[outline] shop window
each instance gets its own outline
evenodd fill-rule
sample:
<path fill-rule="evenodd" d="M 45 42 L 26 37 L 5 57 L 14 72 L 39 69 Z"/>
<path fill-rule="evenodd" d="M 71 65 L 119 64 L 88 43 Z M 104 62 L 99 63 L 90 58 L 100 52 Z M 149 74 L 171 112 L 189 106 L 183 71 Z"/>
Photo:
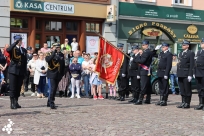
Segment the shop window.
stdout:
<path fill-rule="evenodd" d="M 38 49 L 40 48 L 40 44 L 41 36 L 40 34 L 36 34 L 35 41 L 35 48 Z"/>
<path fill-rule="evenodd" d="M 46 30 L 57 31 L 61 31 L 62 29 L 62 22 L 50 21 L 46 21 L 45 24 L 45 28 Z"/>
<path fill-rule="evenodd" d="M 10 20 L 10 24 L 11 28 L 28 28 L 28 19 L 12 18 Z"/>
<path fill-rule="evenodd" d="M 46 36 L 46 41 L 48 45 L 48 46 L 50 49 L 52 45 L 55 44 L 60 44 L 60 38 L 62 37 L 58 36 Z"/>
<path fill-rule="evenodd" d="M 40 20 L 36 20 L 36 29 L 41 29 L 41 21 Z"/>
<path fill-rule="evenodd" d="M 86 31 L 89 32 L 100 32 L 100 24 L 98 23 L 86 23 Z"/>
<path fill-rule="evenodd" d="M 130 36 L 131 39 L 137 38 L 135 39 L 141 39 L 141 30 L 139 30 L 137 31 Z"/>
<path fill-rule="evenodd" d="M 66 22 L 66 30 L 71 31 L 77 31 L 78 29 L 78 22 Z"/>

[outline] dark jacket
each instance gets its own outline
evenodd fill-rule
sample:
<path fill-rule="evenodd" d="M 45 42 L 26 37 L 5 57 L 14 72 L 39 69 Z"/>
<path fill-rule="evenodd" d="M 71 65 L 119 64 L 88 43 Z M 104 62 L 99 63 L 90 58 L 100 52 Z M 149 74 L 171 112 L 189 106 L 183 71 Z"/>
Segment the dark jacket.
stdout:
<path fill-rule="evenodd" d="M 0 49 L 0 64 L 3 66 L 5 66 L 6 62 L 6 57 L 5 59 L 4 55 Z"/>
<path fill-rule="evenodd" d="M 162 52 L 159 54 L 159 62 L 158 66 L 157 75 L 159 77 L 169 76 L 172 65 L 172 52 L 171 54 L 168 50 L 166 53 Z"/>
<path fill-rule="evenodd" d="M 81 80 L 81 74 L 82 68 L 80 63 L 74 64 L 73 62 L 69 67 L 71 75 L 71 77 L 77 80 Z"/>
<path fill-rule="evenodd" d="M 137 56 L 133 55 L 133 57 L 132 55 L 133 59 L 131 62 L 130 63 L 128 74 L 129 78 L 131 76 L 140 76 L 140 68 L 139 64 L 134 61 L 133 60 L 135 59 L 137 58 L 135 57 L 141 57 L 140 56 L 138 52 Z"/>
<path fill-rule="evenodd" d="M 186 77 L 190 76 L 192 77 L 193 75 L 194 63 L 195 65 L 194 61 L 195 53 L 190 50 L 187 50 L 187 51 L 183 53 L 183 51 L 179 53 L 178 59 L 179 61 L 177 65 L 177 76 L 180 77 Z"/>
<path fill-rule="evenodd" d="M 199 50 L 197 53 L 197 58 L 195 62 L 195 77 L 204 77 L 204 50 Z"/>
<path fill-rule="evenodd" d="M 8 72 L 12 74 L 23 76 L 25 76 L 26 72 L 24 71 L 27 71 L 27 52 L 25 48 L 21 47 L 22 51 L 22 54 L 20 48 L 16 47 L 17 43 L 15 41 L 8 49 L 7 47 L 7 52 L 9 53 L 11 58 L 11 62 L 9 67 L 9 71 Z"/>
<path fill-rule="evenodd" d="M 124 59 L 121 67 L 120 66 L 119 76 L 123 76 L 121 75 L 124 74 L 127 76 L 128 72 L 128 65 L 129 61 L 128 57 L 124 55 Z"/>

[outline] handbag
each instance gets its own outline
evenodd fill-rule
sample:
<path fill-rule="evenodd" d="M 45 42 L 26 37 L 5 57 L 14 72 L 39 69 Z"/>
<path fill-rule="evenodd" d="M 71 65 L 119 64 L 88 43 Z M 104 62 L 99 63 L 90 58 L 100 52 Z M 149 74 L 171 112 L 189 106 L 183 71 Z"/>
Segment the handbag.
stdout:
<path fill-rule="evenodd" d="M 79 74 L 71 74 L 72 77 L 75 78 L 79 76 Z"/>

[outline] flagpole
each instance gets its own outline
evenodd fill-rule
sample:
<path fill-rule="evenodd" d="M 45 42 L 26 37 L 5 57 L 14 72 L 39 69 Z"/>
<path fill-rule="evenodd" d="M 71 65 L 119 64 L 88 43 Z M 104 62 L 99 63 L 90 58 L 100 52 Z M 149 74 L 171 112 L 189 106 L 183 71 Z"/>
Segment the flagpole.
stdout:
<path fill-rule="evenodd" d="M 126 54 L 126 53 L 122 51 L 111 43 L 106 40 L 101 34 L 95 31 L 96 34 L 103 39 L 113 47 L 122 53 L 127 57 L 130 58 L 130 56 Z"/>

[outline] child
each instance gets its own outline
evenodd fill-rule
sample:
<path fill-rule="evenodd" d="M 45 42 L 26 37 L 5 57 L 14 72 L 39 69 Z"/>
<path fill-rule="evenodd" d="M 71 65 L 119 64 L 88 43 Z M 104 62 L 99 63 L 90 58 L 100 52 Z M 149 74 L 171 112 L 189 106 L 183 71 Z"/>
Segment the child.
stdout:
<path fill-rule="evenodd" d="M 115 84 L 110 84 L 109 87 L 110 91 L 110 95 L 109 99 L 111 100 L 112 99 L 116 99 L 116 88 Z"/>
<path fill-rule="evenodd" d="M 5 84 L 4 77 L 2 70 L 1 68 L 0 70 L 0 96 L 4 96 L 3 95 L 4 92 L 2 91 L 1 93 L 2 88 L 1 90 L 3 84 Z"/>
<path fill-rule="evenodd" d="M 94 71 L 96 64 L 96 62 L 97 58 L 95 58 L 92 65 L 90 65 L 89 70 L 93 72 L 92 73 L 90 80 L 90 84 L 92 85 L 92 90 L 94 98 L 94 100 L 100 99 L 104 99 L 101 93 L 102 83 L 102 81 L 98 78 L 98 74 L 95 72 Z M 96 86 L 97 88 L 98 97 L 97 98 L 96 91 Z"/>

